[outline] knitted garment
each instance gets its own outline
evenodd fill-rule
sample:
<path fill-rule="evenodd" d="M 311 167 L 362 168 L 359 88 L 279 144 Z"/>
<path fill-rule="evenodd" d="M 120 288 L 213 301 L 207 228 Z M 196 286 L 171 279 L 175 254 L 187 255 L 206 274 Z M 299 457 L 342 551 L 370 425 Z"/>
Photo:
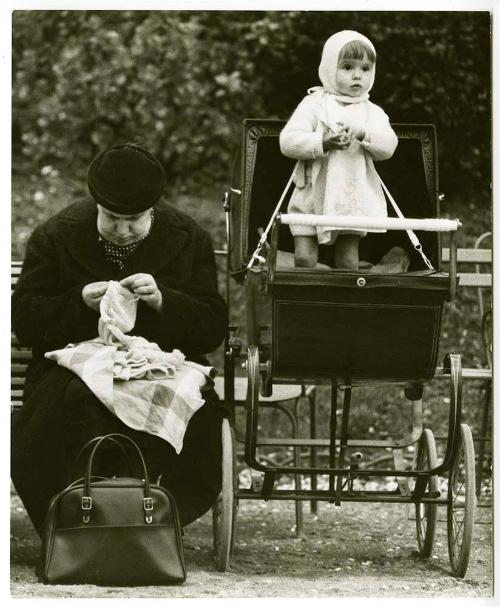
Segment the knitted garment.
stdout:
<path fill-rule="evenodd" d="M 372 161 L 390 158 L 397 147 L 397 138 L 389 123 L 389 118 L 382 109 L 368 100 L 368 92 L 358 97 L 340 96 L 335 89 L 338 58 L 343 45 L 358 39 L 375 51 L 370 41 L 357 32 L 343 31 L 331 36 L 325 44 L 319 70 L 322 87 L 314 87 L 298 106 L 280 134 L 280 148 L 284 155 L 298 160 L 294 173 L 295 188 L 290 199 L 288 213 L 306 213 L 351 216 L 387 216 L 386 201 Z M 338 121 L 348 126 L 363 128 L 366 134 L 362 141 L 354 139 L 346 150 L 335 150 L 325 153 L 323 149 L 323 137 L 328 129 L 335 130 Z M 355 233 L 361 236 L 367 235 L 365 230 L 333 230 L 323 226 L 292 226 L 292 235 L 317 235 L 319 244 L 333 244 L 340 233 Z M 374 73 L 369 88 L 373 87 Z"/>
<path fill-rule="evenodd" d="M 151 212 L 151 223 L 147 234 L 137 241 L 128 245 L 122 246 L 117 245 L 107 240 L 99 234 L 98 240 L 103 245 L 105 254 L 107 260 L 117 264 L 122 270 L 128 258 L 131 257 L 136 250 L 149 235 L 153 226 L 154 220 L 154 210 L 152 207 Z"/>
<path fill-rule="evenodd" d="M 322 90 L 303 99 L 280 134 L 280 145 L 283 155 L 300 160 L 295 167 L 294 181 L 295 185 L 288 207 L 288 213 L 305 213 L 350 216 L 370 216 L 387 217 L 387 205 L 373 161 L 390 158 L 397 147 L 397 137 L 391 127 L 387 116 L 382 109 L 369 101 L 350 105 L 343 105 L 334 100 L 336 120 L 364 125 L 365 137 L 363 141 L 353 140 L 348 148 L 325 153 L 322 148 L 323 128 L 319 119 L 322 109 Z M 319 244 L 333 244 L 339 233 L 357 233 L 362 237 L 366 231 L 331 230 L 326 226 L 291 226 L 292 235 L 317 235 Z"/>

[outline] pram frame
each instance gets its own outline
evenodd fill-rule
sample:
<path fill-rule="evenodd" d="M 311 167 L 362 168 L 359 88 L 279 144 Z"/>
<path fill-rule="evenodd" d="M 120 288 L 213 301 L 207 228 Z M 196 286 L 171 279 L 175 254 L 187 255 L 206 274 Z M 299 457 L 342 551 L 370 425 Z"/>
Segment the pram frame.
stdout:
<path fill-rule="evenodd" d="M 462 398 L 461 359 L 459 354 L 447 354 L 444 360 L 442 375 L 449 377 L 450 389 L 448 420 L 448 434 L 442 463 L 409 470 L 403 467 L 402 448 L 419 443 L 418 457 L 421 463 L 428 464 L 430 460 L 429 431 L 423 429 L 422 402 L 422 382 L 389 382 L 377 381 L 377 385 L 389 384 L 406 386 L 405 392 L 411 404 L 413 422 L 411 432 L 398 440 L 350 439 L 348 433 L 351 391 L 358 383 L 336 377 L 322 378 L 315 383 L 327 383 L 331 385 L 330 435 L 328 439 L 258 439 L 259 392 L 268 393 L 271 370 L 269 359 L 261 360 L 262 345 L 256 331 L 250 331 L 246 360 L 248 382 L 244 459 L 252 469 L 264 472 L 262 488 L 258 494 L 251 489 L 234 489 L 234 499 L 257 499 L 327 501 L 339 505 L 344 502 L 414 503 L 418 512 L 422 506 L 434 512 L 437 505 L 448 505 L 448 532 L 450 559 L 454 576 L 463 577 L 468 565 L 475 503 L 470 500 L 470 486 L 474 490 L 474 480 L 470 473 L 466 483 L 467 500 L 464 524 L 464 538 L 456 551 L 451 520 L 453 516 L 453 489 L 449 489 L 446 497 L 436 490 L 432 481 L 438 475 L 457 468 L 457 457 L 464 450 L 466 459 L 465 468 L 470 469 L 471 447 L 463 441 L 471 431 L 461 422 Z M 288 466 L 270 465 L 261 461 L 257 454 L 258 448 L 264 445 L 316 448 L 321 446 L 329 448 L 329 465 L 325 467 Z M 274 133 L 277 137 L 282 121 L 244 120 L 243 144 L 247 154 L 242 160 L 244 178 L 241 190 L 232 187 L 232 194 L 249 199 L 253 181 L 253 168 L 258 138 L 263 134 Z M 422 147 L 427 187 L 435 198 L 436 209 L 439 213 L 439 196 L 437 180 L 437 146 L 428 124 L 422 131 L 418 125 L 398 125 L 398 137 L 419 137 Z M 346 465 L 346 450 L 353 447 L 393 449 L 394 468 L 361 469 L 355 464 Z M 236 336 L 237 328 L 230 325 L 226 342 L 224 395 L 231 412 L 230 421 L 234 425 L 234 365 L 241 357 L 241 343 Z M 279 473 L 316 475 L 327 474 L 330 480 L 328 489 L 277 489 L 273 486 Z M 246 273 L 262 273 L 263 290 L 272 291 L 275 275 L 279 220 L 279 215 L 274 226 L 267 262 L 263 267 L 251 269 Z M 398 485 L 396 490 L 359 491 L 353 489 L 353 482 L 357 477 L 397 477 Z M 236 263 L 232 273 L 229 260 L 226 277 L 229 294 L 231 274 L 241 281 L 242 265 L 249 259 L 246 235 L 248 228 L 248 215 L 241 213 L 240 264 Z M 448 280 L 448 300 L 453 299 L 456 288 L 456 247 L 455 232 L 450 232 L 450 262 Z M 435 528 L 422 531 L 417 519 L 417 535 L 422 556 L 430 556 Z M 229 259 L 233 254 L 231 196 L 226 193 L 225 204 Z M 344 391 L 340 434 L 337 438 L 337 400 L 339 388 Z M 441 262 L 440 256 L 441 246 L 438 239 L 436 272 L 440 272 Z M 278 383 L 295 383 L 298 378 L 280 378 Z M 409 478 L 416 480 L 413 489 L 408 484 Z"/>

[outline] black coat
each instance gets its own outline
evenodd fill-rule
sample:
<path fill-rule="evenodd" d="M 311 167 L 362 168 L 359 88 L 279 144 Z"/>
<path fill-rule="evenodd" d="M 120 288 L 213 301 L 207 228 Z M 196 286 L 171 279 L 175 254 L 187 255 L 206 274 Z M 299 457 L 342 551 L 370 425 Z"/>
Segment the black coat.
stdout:
<path fill-rule="evenodd" d="M 150 234 L 121 271 L 116 264 L 105 259 L 103 247 L 98 241 L 96 204 L 89 200 L 69 206 L 36 229 L 29 240 L 23 268 L 12 299 L 12 322 L 14 331 L 21 342 L 33 348 L 36 360 L 46 351 L 64 347 L 69 343 L 91 339 L 97 336 L 98 312 L 89 309 L 82 300 L 81 291 L 86 284 L 101 280 L 119 280 L 134 273 L 141 272 L 153 275 L 163 295 L 163 312 L 159 314 L 142 302 L 139 303 L 136 325 L 132 333 L 157 343 L 164 350 L 180 349 L 190 359 L 199 359 L 202 354 L 214 350 L 221 342 L 225 333 L 226 313 L 224 301 L 218 292 L 214 255 L 209 235 L 186 215 L 170 207 L 155 207 L 155 220 Z"/>
<path fill-rule="evenodd" d="M 42 356 L 45 352 L 97 337 L 99 315 L 84 304 L 81 293 L 86 284 L 102 280 L 118 280 L 137 272 L 153 274 L 163 298 L 162 312 L 158 313 L 140 300 L 135 328 L 130 332 L 155 342 L 166 352 L 178 347 L 190 360 L 205 362 L 203 354 L 213 350 L 223 341 L 226 325 L 226 305 L 218 291 L 214 253 L 208 233 L 186 215 L 169 206 L 155 206 L 155 219 L 151 232 L 122 270 L 105 258 L 103 245 L 98 241 L 96 204 L 89 200 L 71 205 L 34 230 L 28 242 L 23 268 L 12 298 L 12 321 L 13 329 L 21 343 L 33 348 L 33 359 L 28 368 L 24 394 L 24 405 L 12 425 L 12 479 L 37 527 L 50 497 L 67 483 L 66 469 L 59 464 L 64 456 L 63 437 L 71 421 L 68 405 L 64 405 L 65 394 L 75 375 Z"/>

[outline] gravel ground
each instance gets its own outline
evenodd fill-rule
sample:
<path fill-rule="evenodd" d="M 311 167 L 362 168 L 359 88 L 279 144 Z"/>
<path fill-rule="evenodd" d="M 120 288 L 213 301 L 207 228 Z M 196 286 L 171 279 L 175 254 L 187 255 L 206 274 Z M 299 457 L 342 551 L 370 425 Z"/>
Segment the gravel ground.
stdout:
<path fill-rule="evenodd" d="M 169 587 L 114 588 L 90 586 L 48 586 L 38 583 L 34 571 L 39 549 L 39 541 L 17 496 L 13 493 L 11 503 L 12 518 L 11 533 L 11 597 L 16 598 L 28 597 L 63 598 L 133 598 L 309 597 L 491 597 L 493 592 L 492 575 L 492 508 L 478 508 L 471 557 L 466 579 L 454 579 L 450 574 L 447 550 L 445 508 L 439 508 L 436 544 L 433 556 L 427 561 L 417 556 L 413 509 L 406 505 L 392 505 L 343 503 L 340 508 L 321 502 L 317 516 L 311 513 L 308 504 L 304 504 L 304 534 L 299 538 L 295 535 L 293 502 L 247 500 L 240 502 L 237 522 L 236 543 L 227 573 L 216 572 L 213 563 L 211 517 L 210 513 L 185 529 L 184 542 L 188 576 L 183 586 Z"/>

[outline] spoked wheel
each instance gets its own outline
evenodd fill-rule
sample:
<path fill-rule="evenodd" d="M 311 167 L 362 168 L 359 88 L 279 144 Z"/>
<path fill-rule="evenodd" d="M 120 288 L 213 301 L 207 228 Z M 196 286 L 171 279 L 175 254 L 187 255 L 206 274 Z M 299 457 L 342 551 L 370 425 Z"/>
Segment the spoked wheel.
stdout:
<path fill-rule="evenodd" d="M 222 489 L 213 507 L 212 511 L 214 546 L 216 566 L 217 571 L 224 572 L 227 568 L 234 541 L 234 536 L 237 508 L 237 501 L 235 497 L 235 490 L 237 486 L 236 461 L 233 446 L 233 432 L 227 419 L 223 419 L 222 426 Z"/>
<path fill-rule="evenodd" d="M 417 502 L 415 505 L 417 539 L 420 556 L 424 558 L 430 557 L 434 543 L 437 518 L 437 504 Z M 416 470 L 422 470 L 431 469 L 437 467 L 437 457 L 436 446 L 434 436 L 430 429 L 424 429 L 421 436 L 418 446 L 416 461 Z M 435 474 L 428 478 L 427 489 L 430 493 L 438 491 L 438 478 Z"/>
<path fill-rule="evenodd" d="M 449 555 L 453 576 L 458 577 L 464 577 L 467 569 L 470 555 L 475 509 L 475 461 L 474 448 L 471 430 L 467 424 L 461 424 L 459 443 L 455 458 L 451 464 L 448 483 L 447 526 Z"/>

